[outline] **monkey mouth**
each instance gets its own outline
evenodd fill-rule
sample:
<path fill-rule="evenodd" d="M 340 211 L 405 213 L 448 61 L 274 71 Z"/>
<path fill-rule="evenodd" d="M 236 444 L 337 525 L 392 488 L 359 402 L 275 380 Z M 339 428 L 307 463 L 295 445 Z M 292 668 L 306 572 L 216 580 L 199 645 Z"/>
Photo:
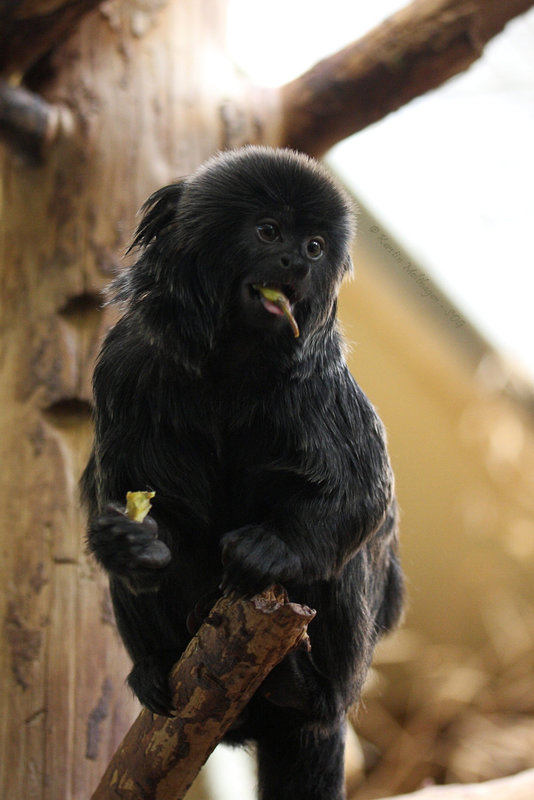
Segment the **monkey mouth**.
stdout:
<path fill-rule="evenodd" d="M 250 288 L 259 298 L 264 308 L 267 312 L 276 316 L 285 316 L 290 324 L 294 337 L 298 338 L 300 334 L 298 324 L 293 313 L 293 307 L 295 300 L 294 289 L 290 286 L 283 286 L 281 287 L 265 283 L 259 284 L 251 284 Z"/>

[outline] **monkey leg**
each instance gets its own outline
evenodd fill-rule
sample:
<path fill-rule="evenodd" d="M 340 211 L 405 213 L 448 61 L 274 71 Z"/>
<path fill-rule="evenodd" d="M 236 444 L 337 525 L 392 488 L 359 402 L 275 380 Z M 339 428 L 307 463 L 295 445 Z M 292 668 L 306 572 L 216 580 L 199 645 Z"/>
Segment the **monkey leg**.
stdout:
<path fill-rule="evenodd" d="M 327 727 L 291 727 L 272 732 L 258 740 L 259 800 L 345 800 L 344 781 L 345 718 Z"/>

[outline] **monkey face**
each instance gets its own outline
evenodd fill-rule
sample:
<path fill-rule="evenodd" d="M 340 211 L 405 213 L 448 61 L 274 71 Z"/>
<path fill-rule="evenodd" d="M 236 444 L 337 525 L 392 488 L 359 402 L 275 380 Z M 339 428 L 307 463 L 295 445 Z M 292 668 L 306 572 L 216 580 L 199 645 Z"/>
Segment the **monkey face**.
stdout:
<path fill-rule="evenodd" d="M 219 156 L 206 164 L 193 178 L 190 195 L 199 206 L 201 197 L 205 199 L 210 191 L 210 230 L 204 229 L 201 234 L 203 243 L 211 239 L 210 250 L 224 253 L 223 263 L 217 266 L 216 284 L 222 275 L 229 280 L 228 307 L 232 309 L 228 317 L 256 331 L 303 340 L 330 317 L 342 278 L 351 267 L 349 249 L 353 224 L 353 211 L 350 201 L 324 168 L 307 157 L 287 151 L 277 151 L 266 148 L 246 148 Z"/>
<path fill-rule="evenodd" d="M 308 336 L 324 326 L 334 324 L 335 302 L 342 278 L 351 268 L 349 251 L 354 219 L 352 202 L 322 166 L 306 156 L 289 151 L 258 147 L 248 147 L 216 155 L 183 182 L 159 190 L 147 202 L 134 244 L 142 248 L 141 256 L 125 277 L 116 282 L 118 300 L 132 300 L 140 310 L 147 307 L 153 327 L 164 321 L 169 334 L 175 326 L 175 340 L 188 341 L 189 355 L 212 349 L 222 331 L 227 338 L 232 329 L 238 335 L 286 337 L 300 347 Z M 155 315 L 158 305 L 166 314 Z"/>
<path fill-rule="evenodd" d="M 332 261 L 329 231 L 327 225 L 301 219 L 297 224 L 295 209 L 284 209 L 274 216 L 261 217 L 254 225 L 254 239 L 250 236 L 248 261 L 251 266 L 241 280 L 239 290 L 241 315 L 247 325 L 273 334 L 288 335 L 292 333 L 296 339 L 309 332 L 313 308 L 315 307 L 315 323 L 328 316 L 337 293 L 342 276 L 351 260 L 346 256 L 340 263 L 334 247 L 334 257 L 338 258 L 338 264 Z"/>
<path fill-rule="evenodd" d="M 262 218 L 255 224 L 254 229 L 256 240 L 250 245 L 255 257 L 251 260 L 254 266 L 241 282 L 240 289 L 240 297 L 243 315 L 250 326 L 276 332 L 280 329 L 289 327 L 296 339 L 300 336 L 300 329 L 296 316 L 300 311 L 300 303 L 308 296 L 311 286 L 311 271 L 315 262 L 319 262 L 324 256 L 326 244 L 324 237 L 320 234 L 312 235 L 295 232 L 285 222 L 272 217 Z"/>

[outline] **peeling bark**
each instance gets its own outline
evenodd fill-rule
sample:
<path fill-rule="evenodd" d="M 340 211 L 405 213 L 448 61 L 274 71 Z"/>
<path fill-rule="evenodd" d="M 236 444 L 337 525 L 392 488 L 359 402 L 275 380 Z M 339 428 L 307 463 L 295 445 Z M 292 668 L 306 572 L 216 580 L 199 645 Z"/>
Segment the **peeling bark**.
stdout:
<path fill-rule="evenodd" d="M 307 645 L 306 627 L 316 614 L 309 608 L 288 602 L 283 591 L 270 589 L 250 600 L 223 598 L 217 602 L 172 672 L 171 683 L 177 715 L 171 718 L 155 716 L 144 708 L 118 749 L 92 798 L 99 800 L 180 800 L 185 794 L 205 761 L 270 671 L 290 650 Z"/>

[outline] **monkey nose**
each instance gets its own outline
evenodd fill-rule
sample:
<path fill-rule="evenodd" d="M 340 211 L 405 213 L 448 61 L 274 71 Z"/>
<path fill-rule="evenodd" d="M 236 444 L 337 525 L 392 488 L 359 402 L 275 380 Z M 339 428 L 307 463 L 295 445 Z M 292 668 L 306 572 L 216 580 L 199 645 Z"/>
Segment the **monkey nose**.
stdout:
<path fill-rule="evenodd" d="M 282 255 L 280 258 L 280 263 L 283 269 L 287 271 L 291 271 L 293 277 L 298 280 L 302 280 L 307 277 L 310 271 L 310 265 L 300 259 L 293 259 L 287 255 Z"/>

